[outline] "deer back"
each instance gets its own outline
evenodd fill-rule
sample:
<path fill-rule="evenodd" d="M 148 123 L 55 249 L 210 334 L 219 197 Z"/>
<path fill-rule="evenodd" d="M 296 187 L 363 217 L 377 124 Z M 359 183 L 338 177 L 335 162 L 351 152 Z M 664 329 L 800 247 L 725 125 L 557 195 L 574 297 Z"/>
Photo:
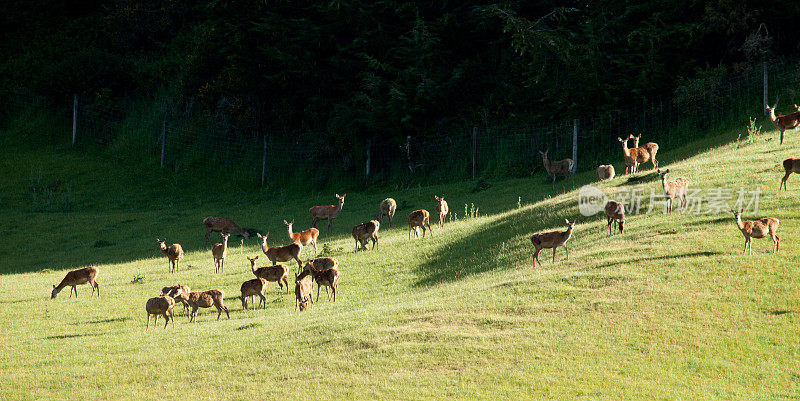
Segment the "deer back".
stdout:
<path fill-rule="evenodd" d="M 262 278 L 256 278 L 243 282 L 240 289 L 242 296 L 246 296 L 262 294 L 266 288 L 267 281 Z"/>
<path fill-rule="evenodd" d="M 261 267 L 253 271 L 253 273 L 256 277 L 264 279 L 271 282 L 278 281 L 284 277 L 288 275 L 287 270 L 285 265 L 279 264 L 275 264 L 277 265 Z"/>
<path fill-rule="evenodd" d="M 395 200 L 391 198 L 386 198 L 388 199 L 383 200 L 380 205 L 380 213 L 383 215 L 394 215 L 396 208 L 396 204 Z"/>
<path fill-rule="evenodd" d="M 624 206 L 622 203 L 615 201 L 608 201 L 605 206 L 605 212 L 607 217 L 611 218 L 620 219 L 624 220 Z"/>
<path fill-rule="evenodd" d="M 148 314 L 163 314 L 167 312 L 174 307 L 175 302 L 174 302 L 173 298 L 167 295 L 161 295 L 163 296 L 154 297 L 147 300 L 145 308 Z"/>
<path fill-rule="evenodd" d="M 423 226 L 429 219 L 429 213 L 427 210 L 421 209 L 412 212 L 409 214 L 408 221 L 409 226 L 413 227 L 418 226 Z"/>

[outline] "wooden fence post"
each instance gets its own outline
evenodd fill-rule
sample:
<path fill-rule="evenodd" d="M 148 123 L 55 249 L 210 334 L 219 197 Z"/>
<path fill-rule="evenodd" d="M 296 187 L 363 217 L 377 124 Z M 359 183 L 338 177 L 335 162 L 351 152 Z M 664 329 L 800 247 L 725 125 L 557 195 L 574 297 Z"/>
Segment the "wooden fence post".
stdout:
<path fill-rule="evenodd" d="M 163 168 L 164 166 L 165 158 L 165 154 L 166 132 L 166 118 L 162 123 L 161 147 L 161 158 L 160 167 Z"/>
<path fill-rule="evenodd" d="M 578 130 L 579 120 L 574 118 L 573 141 L 572 157 L 573 163 L 573 168 L 572 172 L 574 173 L 577 169 L 577 158 L 578 136 Z"/>
<path fill-rule="evenodd" d="M 478 129 L 476 125 L 474 128 L 473 126 L 472 145 L 472 180 L 476 179 L 476 168 L 477 146 L 477 135 Z"/>
<path fill-rule="evenodd" d="M 78 100 L 78 95 L 74 93 L 73 115 L 72 137 L 72 145 L 74 146 L 76 142 L 76 130 L 77 122 Z"/>

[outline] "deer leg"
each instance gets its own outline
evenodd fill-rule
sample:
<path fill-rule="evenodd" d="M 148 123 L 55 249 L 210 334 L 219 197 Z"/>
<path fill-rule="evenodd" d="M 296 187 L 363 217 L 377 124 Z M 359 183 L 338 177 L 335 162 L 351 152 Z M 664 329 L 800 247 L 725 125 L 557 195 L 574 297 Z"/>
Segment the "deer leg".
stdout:
<path fill-rule="evenodd" d="M 150 318 L 151 316 L 148 312 L 147 315 L 147 319 L 146 330 L 149 329 Z"/>
<path fill-rule="evenodd" d="M 780 132 L 780 144 L 782 145 L 784 137 L 784 129 L 781 129 Z"/>
<path fill-rule="evenodd" d="M 331 233 L 332 231 L 332 224 L 333 218 L 329 218 L 328 221 L 329 222 L 328 225 L 328 232 Z"/>
<path fill-rule="evenodd" d="M 165 324 L 164 328 L 166 329 L 167 326 L 169 322 L 169 315 L 166 313 L 163 314 L 165 320 Z"/>
<path fill-rule="evenodd" d="M 784 189 L 788 191 L 788 188 L 786 187 L 788 179 L 791 173 L 791 170 L 788 170 L 782 180 L 781 184 L 783 188 Z M 779 192 L 780 190 L 781 186 L 780 188 L 779 186 Z"/>
<path fill-rule="evenodd" d="M 318 281 L 317 284 L 317 301 L 318 303 L 320 292 L 320 288 L 321 286 Z"/>
<path fill-rule="evenodd" d="M 283 280 L 286 287 L 286 293 L 288 296 L 289 290 L 288 279 L 286 278 L 283 279 Z"/>
<path fill-rule="evenodd" d="M 317 254 L 317 246 L 316 239 L 314 239 L 312 243 L 314 250 L 315 257 Z"/>
<path fill-rule="evenodd" d="M 223 273 L 224 271 L 224 259 L 220 259 L 220 273 Z"/>
<path fill-rule="evenodd" d="M 565 260 L 568 260 L 569 258 L 568 248 L 567 247 L 565 243 L 564 245 L 562 245 L 565 249 L 565 253 L 566 255 Z"/>

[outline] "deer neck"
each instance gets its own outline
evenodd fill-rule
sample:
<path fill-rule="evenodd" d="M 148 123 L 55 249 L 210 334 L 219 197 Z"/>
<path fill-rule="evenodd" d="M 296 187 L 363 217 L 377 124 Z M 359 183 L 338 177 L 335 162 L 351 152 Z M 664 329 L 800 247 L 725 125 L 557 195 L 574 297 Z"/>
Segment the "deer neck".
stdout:
<path fill-rule="evenodd" d="M 288 233 L 290 240 L 293 240 L 294 238 L 293 227 L 291 224 L 287 226 L 288 232 Z"/>
<path fill-rule="evenodd" d="M 546 155 L 542 155 L 543 167 L 544 165 L 545 169 L 549 171 L 551 168 L 551 163 Z"/>
<path fill-rule="evenodd" d="M 639 142 L 640 140 L 636 138 L 634 138 L 633 141 L 633 148 L 638 148 L 639 146 Z"/>
<path fill-rule="evenodd" d="M 166 243 L 162 243 L 160 244 L 160 248 L 162 252 L 162 253 L 167 254 L 168 249 L 165 244 Z"/>
<path fill-rule="evenodd" d="M 340 200 L 337 205 L 334 209 L 332 215 L 332 217 L 336 217 L 342 209 L 343 207 L 343 201 Z"/>
<path fill-rule="evenodd" d="M 228 239 L 227 237 L 223 239 L 223 251 L 224 253 L 227 249 L 228 245 Z"/>
<path fill-rule="evenodd" d="M 775 114 L 774 108 L 771 108 L 769 112 L 769 117 L 771 121 L 775 124 L 777 123 L 777 118 Z"/>
<path fill-rule="evenodd" d="M 668 193 L 670 187 L 668 182 L 667 181 L 665 176 L 662 176 L 661 178 L 663 190 L 664 190 L 664 193 Z"/>
<path fill-rule="evenodd" d="M 565 233 L 565 237 L 564 242 L 566 242 L 571 236 L 573 229 L 573 227 L 571 226 L 569 227 L 568 227 Z"/>
<path fill-rule="evenodd" d="M 744 234 L 745 230 L 746 232 L 744 224 L 742 221 L 740 216 L 736 216 L 736 220 L 735 222 L 737 226 Z"/>
<path fill-rule="evenodd" d="M 261 245 L 262 251 L 266 254 L 269 250 L 269 248 L 267 244 L 266 237 L 264 240 L 263 238 Z"/>

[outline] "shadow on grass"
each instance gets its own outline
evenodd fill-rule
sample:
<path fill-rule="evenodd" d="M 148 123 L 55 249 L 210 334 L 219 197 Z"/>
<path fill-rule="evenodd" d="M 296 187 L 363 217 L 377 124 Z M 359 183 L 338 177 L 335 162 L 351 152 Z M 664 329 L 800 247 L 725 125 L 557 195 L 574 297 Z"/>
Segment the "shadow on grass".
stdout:
<path fill-rule="evenodd" d="M 667 255 L 655 257 L 648 257 L 615 261 L 614 261 L 594 267 L 593 270 L 605 268 L 622 264 L 627 264 L 645 262 L 649 261 L 668 260 L 683 259 L 688 258 L 716 256 L 724 254 L 721 252 L 703 251 L 701 252 L 695 252 L 677 255 Z"/>
<path fill-rule="evenodd" d="M 93 337 L 97 337 L 105 334 L 89 333 L 83 333 L 81 334 L 67 334 L 57 335 L 45 337 L 42 339 L 47 340 L 69 339 L 72 338 Z"/>

